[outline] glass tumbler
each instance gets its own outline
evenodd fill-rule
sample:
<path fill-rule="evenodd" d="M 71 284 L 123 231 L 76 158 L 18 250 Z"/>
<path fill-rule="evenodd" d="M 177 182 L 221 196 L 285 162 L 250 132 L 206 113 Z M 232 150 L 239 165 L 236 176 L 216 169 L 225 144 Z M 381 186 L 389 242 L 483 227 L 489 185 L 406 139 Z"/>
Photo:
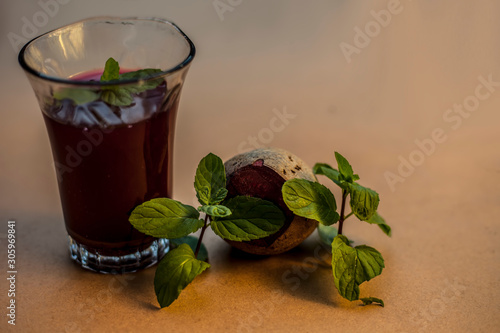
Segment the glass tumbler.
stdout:
<path fill-rule="evenodd" d="M 159 18 L 131 18 L 97 17 L 83 20 L 52 31 L 35 38 L 25 45 L 19 55 L 19 61 L 26 74 L 38 100 L 51 144 L 71 257 L 84 268 L 103 273 L 117 273 L 132 272 L 155 264 L 169 249 L 169 240 L 147 236 L 134 229 L 128 220 L 130 213 L 138 205 L 155 197 L 172 197 L 172 165 L 175 122 L 182 87 L 191 62 L 195 54 L 195 47 L 188 37 L 173 23 Z M 105 64 L 110 57 L 118 61 L 122 78 L 118 81 L 102 81 L 101 77 Z M 146 76 L 123 75 L 124 73 L 148 68 L 157 69 Z"/>

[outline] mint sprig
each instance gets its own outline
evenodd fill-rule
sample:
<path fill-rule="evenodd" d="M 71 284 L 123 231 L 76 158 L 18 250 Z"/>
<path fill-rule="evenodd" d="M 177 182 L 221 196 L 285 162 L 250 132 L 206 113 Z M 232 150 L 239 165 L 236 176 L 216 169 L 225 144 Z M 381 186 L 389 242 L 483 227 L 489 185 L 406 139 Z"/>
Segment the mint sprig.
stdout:
<path fill-rule="evenodd" d="M 120 74 L 120 67 L 118 62 L 111 57 L 106 61 L 103 73 L 100 78 L 100 82 L 108 82 L 112 83 L 116 81 L 117 85 L 111 85 L 101 86 L 99 91 L 93 90 L 86 88 L 64 88 L 53 93 L 54 98 L 58 100 L 69 99 L 73 101 L 76 105 L 80 105 L 92 102 L 99 99 L 111 105 L 118 106 L 129 106 L 134 102 L 133 94 L 137 94 L 148 90 L 155 89 L 158 85 L 162 84 L 164 80 L 160 78 L 156 79 L 147 79 L 155 74 L 161 72 L 161 69 L 155 69 L 149 68 Z M 138 83 L 123 85 L 118 85 L 122 80 L 138 79 Z"/>
<path fill-rule="evenodd" d="M 335 284 L 341 296 L 351 301 L 359 299 L 360 290 L 359 285 L 381 274 L 385 266 L 382 255 L 374 248 L 364 245 L 352 247 L 349 240 L 342 234 L 344 221 L 352 215 L 356 216 L 359 220 L 378 225 L 386 235 L 391 236 L 391 228 L 377 212 L 380 199 L 378 193 L 357 183 L 360 177 L 354 173 L 352 167 L 345 157 L 335 151 L 335 157 L 338 166 L 338 170 L 325 163 L 317 163 L 312 170 L 317 175 L 323 175 L 327 177 L 342 189 L 342 199 L 339 213 L 335 212 L 337 208 L 334 196 L 329 189 L 318 183 L 300 179 L 289 180 L 283 185 L 282 192 L 284 201 L 288 208 L 297 215 L 316 220 L 320 223 L 318 230 L 321 242 L 327 244 L 331 244 L 332 250 L 332 270 Z M 360 299 L 365 304 L 377 303 L 383 306 L 383 300 L 373 297 Z M 347 215 L 345 208 L 348 195 L 350 199 L 351 212 Z M 338 222 L 338 230 L 328 226 Z"/>
<path fill-rule="evenodd" d="M 208 258 L 208 254 L 202 242 L 205 231 L 209 227 L 218 235 L 225 239 L 240 241 L 256 239 L 268 236 L 278 231 L 284 225 L 285 217 L 281 209 L 270 202 L 262 199 L 242 196 L 226 199 L 228 192 L 226 188 L 226 176 L 223 161 L 217 156 L 211 153 L 201 160 L 196 171 L 194 186 L 201 206 L 197 209 L 193 207 L 168 198 L 159 198 L 148 201 L 138 206 L 132 211 L 129 221 L 136 229 L 148 235 L 164 238 L 173 238 L 172 243 L 178 246 L 172 250 L 161 260 L 156 272 L 154 283 L 156 296 L 161 307 L 167 307 L 177 299 L 183 289 L 211 265 L 205 262 Z M 188 235 L 202 228 L 198 239 Z M 200 219 L 200 212 L 206 213 L 204 219 Z"/>

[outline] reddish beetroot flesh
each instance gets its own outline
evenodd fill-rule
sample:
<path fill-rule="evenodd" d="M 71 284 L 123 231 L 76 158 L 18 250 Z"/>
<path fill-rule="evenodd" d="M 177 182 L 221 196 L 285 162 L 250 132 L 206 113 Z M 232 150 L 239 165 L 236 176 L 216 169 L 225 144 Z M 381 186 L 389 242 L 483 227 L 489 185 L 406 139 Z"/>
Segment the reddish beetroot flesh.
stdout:
<path fill-rule="evenodd" d="M 265 247 L 270 245 L 288 229 L 294 217 L 294 215 L 287 207 L 283 200 L 281 190 L 285 180 L 273 170 L 263 164 L 263 160 L 258 160 L 251 165 L 245 166 L 228 176 L 227 186 L 228 192 L 228 197 L 233 197 L 237 195 L 246 195 L 259 198 L 270 201 L 280 207 L 286 217 L 285 225 L 276 233 L 267 237 L 248 242 L 257 246 Z"/>

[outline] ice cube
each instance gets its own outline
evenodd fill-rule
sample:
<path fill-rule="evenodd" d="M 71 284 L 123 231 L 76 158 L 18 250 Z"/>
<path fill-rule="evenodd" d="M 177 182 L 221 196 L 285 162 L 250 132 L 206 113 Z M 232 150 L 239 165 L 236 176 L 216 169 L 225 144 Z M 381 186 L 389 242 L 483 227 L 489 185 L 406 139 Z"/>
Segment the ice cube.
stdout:
<path fill-rule="evenodd" d="M 64 123 L 71 123 L 72 120 L 74 116 L 75 110 L 75 108 L 72 101 L 68 99 L 65 99 L 61 101 L 59 106 L 54 106 L 50 108 L 49 113 L 51 117 Z"/>
<path fill-rule="evenodd" d="M 121 108 L 121 112 L 120 116 L 123 123 L 128 124 L 133 124 L 145 119 L 146 117 L 146 108 L 142 104 L 142 99 L 136 96 L 135 96 L 134 101 L 130 106 Z"/>
<path fill-rule="evenodd" d="M 87 104 L 88 109 L 98 121 L 97 123 L 104 127 L 114 126 L 119 125 L 123 123 L 119 116 L 105 103 L 101 101 L 96 101 Z M 116 112 L 120 112 L 119 108 Z"/>
<path fill-rule="evenodd" d="M 73 125 L 79 127 L 86 127 L 95 126 L 99 124 L 99 121 L 92 113 L 87 107 L 87 104 L 83 104 L 85 105 L 80 105 L 76 106 L 71 123 Z"/>

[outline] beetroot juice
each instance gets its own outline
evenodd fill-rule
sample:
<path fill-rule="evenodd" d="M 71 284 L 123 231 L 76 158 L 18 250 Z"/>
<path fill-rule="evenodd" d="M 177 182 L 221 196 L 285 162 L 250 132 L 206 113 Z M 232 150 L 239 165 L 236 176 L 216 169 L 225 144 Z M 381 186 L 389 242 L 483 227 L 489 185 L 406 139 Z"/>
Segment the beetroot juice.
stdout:
<path fill-rule="evenodd" d="M 68 233 L 70 257 L 83 268 L 103 273 L 118 273 L 133 272 L 155 265 L 169 250 L 169 239 L 148 237 L 135 230 L 128 221 L 130 213 L 138 205 L 156 197 L 171 197 L 173 145 L 175 120 L 182 87 L 196 52 L 194 44 L 175 23 L 156 17 L 120 17 L 105 16 L 88 18 L 50 31 L 34 38 L 23 46 L 18 55 L 19 63 L 27 77 L 42 111 L 52 148 L 66 228 Z"/>
<path fill-rule="evenodd" d="M 72 100 L 64 99 L 55 105 L 45 109 L 43 115 L 51 143 L 57 174 L 60 194 L 67 231 L 72 240 L 92 253 L 104 256 L 121 256 L 140 251 L 150 246 L 155 238 L 143 234 L 132 227 L 128 220 L 130 212 L 142 202 L 158 197 L 170 197 L 172 189 L 171 173 L 172 163 L 172 151 L 175 120 L 178 104 L 178 95 L 175 90 L 167 95 L 166 83 L 164 82 L 155 88 L 133 95 L 134 101 L 130 106 L 122 107 L 110 105 L 99 99 L 82 105 L 77 105 Z M 78 76 L 75 80 L 99 79 L 101 73 L 94 72 Z"/>

